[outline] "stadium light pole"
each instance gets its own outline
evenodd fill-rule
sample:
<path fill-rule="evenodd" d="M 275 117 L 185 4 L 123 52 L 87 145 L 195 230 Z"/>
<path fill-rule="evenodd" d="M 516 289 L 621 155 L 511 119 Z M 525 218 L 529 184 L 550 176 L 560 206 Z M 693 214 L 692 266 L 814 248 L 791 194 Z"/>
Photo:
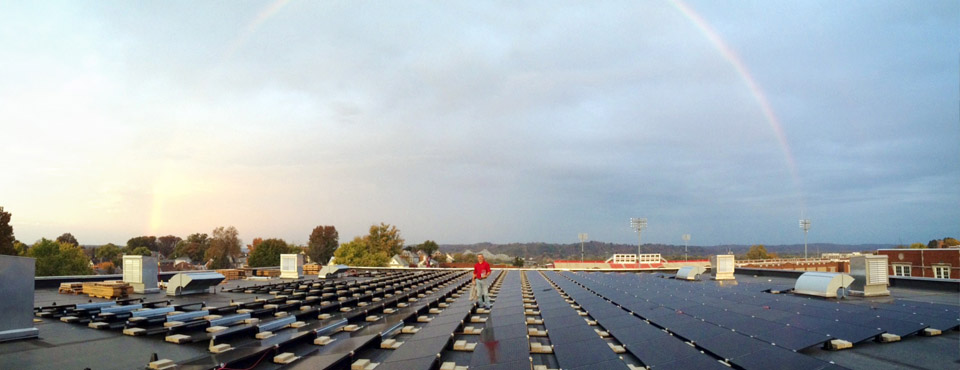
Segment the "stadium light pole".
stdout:
<path fill-rule="evenodd" d="M 811 226 L 811 223 L 809 219 L 800 219 L 799 222 L 800 227 L 804 232 L 804 259 L 808 258 L 807 253 L 807 234 Z"/>
<path fill-rule="evenodd" d="M 579 232 L 578 237 L 581 243 L 581 263 L 584 262 L 584 243 L 587 239 L 589 234 L 585 233 L 580 233 Z"/>
<path fill-rule="evenodd" d="M 642 240 L 642 230 L 647 227 L 647 218 L 631 218 L 631 226 L 638 234 L 638 246 L 637 261 L 639 265 L 640 259 Z"/>
<path fill-rule="evenodd" d="M 689 234 L 684 234 L 683 233 L 682 238 L 685 243 L 685 253 L 684 257 L 685 261 L 688 261 L 688 243 L 691 238 L 691 235 Z"/>

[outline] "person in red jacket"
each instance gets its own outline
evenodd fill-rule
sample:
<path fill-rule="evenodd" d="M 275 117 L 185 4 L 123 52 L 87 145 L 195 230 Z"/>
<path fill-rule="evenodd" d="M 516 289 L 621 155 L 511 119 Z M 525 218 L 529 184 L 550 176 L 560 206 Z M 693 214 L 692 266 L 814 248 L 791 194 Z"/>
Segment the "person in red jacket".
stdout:
<path fill-rule="evenodd" d="M 485 279 L 492 273 L 489 263 L 486 262 L 482 254 L 477 254 L 478 263 L 474 265 L 474 271 L 473 278 L 474 286 L 478 299 L 478 305 L 488 309 L 492 307 L 488 293 L 488 284 Z"/>

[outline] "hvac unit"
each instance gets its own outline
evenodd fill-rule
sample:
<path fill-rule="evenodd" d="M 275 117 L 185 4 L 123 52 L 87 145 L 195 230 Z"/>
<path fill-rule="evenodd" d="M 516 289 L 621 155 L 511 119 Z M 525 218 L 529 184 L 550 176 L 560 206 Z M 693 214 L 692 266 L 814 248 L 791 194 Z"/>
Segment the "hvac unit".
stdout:
<path fill-rule="evenodd" d="M 225 276 L 219 273 L 213 272 L 201 272 L 197 273 L 179 273 L 170 278 L 167 284 L 167 295 L 174 296 L 193 294 L 209 293 L 211 287 L 215 286 L 224 280 Z"/>
<path fill-rule="evenodd" d="M 735 279 L 734 275 L 735 265 L 735 255 L 715 255 L 710 257 L 711 267 L 711 275 L 714 280 L 730 280 Z"/>
<path fill-rule="evenodd" d="M 887 288 L 889 283 L 888 274 L 888 255 L 863 255 L 850 258 L 850 275 L 854 276 L 854 281 L 850 286 L 850 290 L 852 294 L 864 296 L 887 296 L 891 294 Z"/>
<path fill-rule="evenodd" d="M 705 272 L 705 267 L 698 265 L 692 266 L 684 266 L 679 269 L 675 277 L 676 279 L 689 280 L 699 280 L 700 276 Z"/>
<path fill-rule="evenodd" d="M 137 255 L 123 255 L 123 281 L 130 284 L 133 288 L 135 293 L 145 294 L 146 293 L 157 293 L 161 290 L 158 287 L 158 265 L 156 257 Z"/>
<path fill-rule="evenodd" d="M 303 278 L 303 271 L 304 259 L 302 254 L 281 254 L 281 271 L 280 278 L 299 279 Z"/>
<path fill-rule="evenodd" d="M 318 277 L 322 279 L 339 277 L 345 271 L 349 270 L 349 267 L 346 265 L 328 265 L 322 267 L 319 272 Z"/>
<path fill-rule="evenodd" d="M 797 294 L 810 295 L 824 297 L 838 297 L 838 291 L 842 288 L 847 288 L 854 280 L 852 276 L 841 273 L 817 272 L 804 272 L 797 280 L 795 284 L 794 293 Z"/>
<path fill-rule="evenodd" d="M 0 296 L 0 336 L 0 342 L 20 339 L 37 338 L 39 333 L 38 329 L 33 327 L 33 320 L 35 272 L 35 258 L 0 255 Z"/>

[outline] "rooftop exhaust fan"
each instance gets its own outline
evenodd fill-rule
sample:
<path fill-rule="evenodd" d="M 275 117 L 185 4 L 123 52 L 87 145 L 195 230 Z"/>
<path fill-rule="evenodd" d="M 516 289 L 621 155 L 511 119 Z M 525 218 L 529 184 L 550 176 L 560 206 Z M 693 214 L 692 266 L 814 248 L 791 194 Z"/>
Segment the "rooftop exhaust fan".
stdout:
<path fill-rule="evenodd" d="M 38 338 L 39 330 L 33 326 L 33 316 L 35 273 L 35 258 L 0 255 L 0 298 L 0 337 L 0 342 L 11 340 Z"/>
<path fill-rule="evenodd" d="M 281 271 L 280 278 L 299 279 L 303 278 L 303 271 L 304 259 L 302 254 L 281 254 Z"/>
<path fill-rule="evenodd" d="M 179 273 L 170 278 L 167 284 L 167 295 L 172 296 L 177 296 L 195 294 L 208 293 L 211 287 L 215 286 L 224 280 L 225 276 L 216 272 L 201 272 L 197 273 Z"/>
<path fill-rule="evenodd" d="M 889 296 L 890 292 L 887 288 L 889 282 L 888 275 L 888 255 L 862 255 L 850 258 L 850 274 L 855 278 L 854 282 L 850 285 L 851 294 L 863 296 Z"/>
<path fill-rule="evenodd" d="M 705 272 L 705 267 L 698 265 L 691 266 L 684 266 L 679 269 L 674 279 L 693 280 L 699 280 L 700 276 Z"/>
<path fill-rule="evenodd" d="M 711 267 L 711 275 L 714 280 L 734 280 L 735 262 L 735 255 L 715 255 L 710 257 Z"/>
<path fill-rule="evenodd" d="M 133 288 L 135 293 L 143 294 L 160 292 L 158 285 L 158 265 L 156 257 L 137 255 L 123 255 L 123 281 L 129 283 Z"/>
<path fill-rule="evenodd" d="M 793 292 L 796 294 L 810 295 L 823 297 L 834 298 L 838 296 L 838 291 L 845 289 L 854 281 L 853 277 L 847 274 L 840 273 L 820 272 L 805 272 L 797 279 Z"/>

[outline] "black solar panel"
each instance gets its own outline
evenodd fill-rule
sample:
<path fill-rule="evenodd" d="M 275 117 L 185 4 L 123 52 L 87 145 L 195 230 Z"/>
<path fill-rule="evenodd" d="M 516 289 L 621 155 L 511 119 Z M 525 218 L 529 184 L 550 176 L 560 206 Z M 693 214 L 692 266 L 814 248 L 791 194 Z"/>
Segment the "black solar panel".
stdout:
<path fill-rule="evenodd" d="M 668 363 L 684 358 L 694 356 L 705 356 L 700 351 L 684 342 L 672 337 L 667 336 L 666 338 L 653 341 L 649 341 L 631 345 L 625 345 L 626 349 L 637 357 L 642 362 L 648 366 L 656 366 Z"/>
<path fill-rule="evenodd" d="M 661 330 L 651 325 L 642 322 L 638 325 L 625 327 L 617 326 L 615 327 L 603 326 L 608 331 L 620 342 L 624 344 L 631 345 L 656 340 L 677 340 Z"/>
<path fill-rule="evenodd" d="M 817 370 L 822 369 L 830 365 L 829 363 L 815 358 L 784 349 L 771 346 L 772 347 L 763 351 L 751 353 L 731 360 L 731 362 L 746 369 L 770 369 L 793 370 Z"/>
<path fill-rule="evenodd" d="M 734 332 L 729 332 L 722 335 L 703 338 L 695 341 L 695 344 L 716 355 L 728 360 L 732 358 L 739 357 L 747 354 L 761 351 L 770 348 L 771 344 Z"/>
<path fill-rule="evenodd" d="M 605 341 L 601 340 L 595 333 L 593 337 L 583 340 L 570 342 L 554 343 L 554 353 L 561 368 L 572 368 L 601 362 L 611 360 L 619 360 L 617 356 L 608 346 Z M 621 361 L 621 368 L 626 368 L 625 364 Z"/>
<path fill-rule="evenodd" d="M 762 340 L 781 347 L 796 351 L 811 347 L 820 345 L 834 338 L 821 333 L 817 333 L 794 327 L 778 327 L 766 331 L 755 333 L 750 333 L 750 335 Z"/>

